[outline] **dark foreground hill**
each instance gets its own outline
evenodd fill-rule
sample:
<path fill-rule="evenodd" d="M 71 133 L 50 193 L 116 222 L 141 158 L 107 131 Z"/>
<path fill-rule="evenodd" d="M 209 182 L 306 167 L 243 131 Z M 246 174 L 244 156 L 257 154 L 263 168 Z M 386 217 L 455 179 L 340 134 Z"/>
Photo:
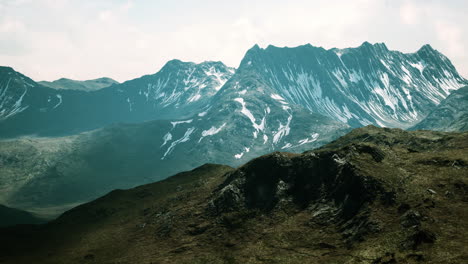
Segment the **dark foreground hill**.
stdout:
<path fill-rule="evenodd" d="M 468 133 L 450 133 L 423 131 L 409 132 L 397 129 L 383 129 L 370 126 L 358 129 L 320 149 L 300 154 L 281 153 L 277 152 L 257 158 L 237 169 L 219 165 L 205 165 L 191 171 L 178 174 L 163 181 L 127 190 L 117 190 L 92 202 L 76 207 L 47 225 L 11 228 L 0 230 L 0 263 L 425 263 L 466 263 L 468 239 Z"/>

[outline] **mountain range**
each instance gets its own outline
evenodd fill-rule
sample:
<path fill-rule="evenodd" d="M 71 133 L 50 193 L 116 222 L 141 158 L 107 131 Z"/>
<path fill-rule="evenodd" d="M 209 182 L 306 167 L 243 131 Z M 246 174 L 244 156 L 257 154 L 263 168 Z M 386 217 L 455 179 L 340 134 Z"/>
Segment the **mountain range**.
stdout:
<path fill-rule="evenodd" d="M 347 133 L 353 128 L 371 124 L 378 126 L 419 129 L 418 124 L 433 123 L 444 105 L 458 106 L 460 100 L 466 104 L 465 96 L 456 96 L 459 88 L 468 84 L 446 57 L 427 44 L 416 52 L 407 54 L 390 50 L 383 44 L 371 44 L 367 42 L 356 48 L 338 49 L 325 49 L 308 45 L 291 48 L 268 47 L 263 49 L 256 45 L 247 51 L 237 70 L 218 62 L 191 63 L 174 60 L 168 62 L 156 73 L 95 90 L 45 86 L 43 82 L 38 83 L 8 67 L 0 68 L 0 143 L 0 203 L 23 209 L 34 210 L 52 208 L 59 214 L 66 209 L 98 197 L 114 189 L 126 188 L 163 179 L 178 172 L 191 169 L 207 162 L 238 166 L 255 157 L 279 150 L 297 153 L 319 147 Z M 447 115 L 446 120 L 455 120 L 456 127 L 449 122 L 432 125 L 440 130 L 460 130 L 467 121 L 461 114 Z M 453 113 L 459 112 L 452 106 Z"/>
<path fill-rule="evenodd" d="M 357 48 L 327 50 L 307 45 L 294 48 L 279 48 L 272 46 L 262 49 L 257 46 L 248 51 L 242 62 L 239 70 L 252 71 L 287 102 L 300 105 L 313 112 L 322 114 L 355 127 L 365 126 L 371 124 L 380 126 L 406 128 L 420 121 L 435 107 L 452 92 L 468 82 L 460 76 L 447 57 L 426 44 L 416 52 L 407 54 L 389 50 L 384 43 L 372 44 L 366 42 Z"/>
<path fill-rule="evenodd" d="M 86 91 L 64 89 L 58 90 L 43 86 L 9 67 L 0 68 L 0 117 L 1 121 L 0 130 L 0 137 L 9 138 L 24 135 L 55 136 L 75 134 L 81 132 L 95 129 L 118 122 L 135 123 L 156 119 L 183 118 L 205 106 L 209 98 L 234 74 L 232 69 L 219 62 L 207 62 L 199 64 L 189 63 L 174 60 L 169 62 L 157 73 L 153 75 L 149 75 L 95 91 L 85 92 Z"/>
<path fill-rule="evenodd" d="M 250 91 L 256 88 L 235 85 L 253 77 L 263 97 L 270 97 L 284 104 L 291 104 L 313 113 L 319 114 L 354 127 L 370 125 L 407 128 L 415 125 L 430 113 L 450 92 L 468 84 L 467 80 L 460 76 L 448 58 L 427 44 L 416 52 L 407 54 L 390 50 L 383 44 L 371 44 L 366 42 L 357 48 L 337 49 L 325 49 L 308 45 L 291 48 L 279 48 L 272 46 L 262 49 L 256 45 L 247 52 L 237 71 L 219 62 L 206 62 L 198 64 L 176 60 L 170 61 L 157 73 L 93 91 L 72 90 L 75 84 L 64 90 L 61 80 L 53 82 L 63 89 L 51 89 L 32 80 L 8 67 L 0 68 L 0 116 L 1 120 L 0 137 L 6 138 L 24 135 L 37 135 L 54 136 L 74 134 L 98 128 L 115 123 L 136 123 L 150 120 L 177 119 L 191 118 L 195 113 L 201 113 L 214 102 L 227 99 L 220 97 L 236 89 Z"/>
<path fill-rule="evenodd" d="M 51 82 L 45 81 L 37 82 L 44 86 L 56 89 L 82 90 L 83 91 L 92 91 L 97 90 L 108 87 L 114 84 L 118 84 L 118 82 L 110 78 L 105 77 L 91 80 L 80 81 L 64 78 L 59 79 Z"/>

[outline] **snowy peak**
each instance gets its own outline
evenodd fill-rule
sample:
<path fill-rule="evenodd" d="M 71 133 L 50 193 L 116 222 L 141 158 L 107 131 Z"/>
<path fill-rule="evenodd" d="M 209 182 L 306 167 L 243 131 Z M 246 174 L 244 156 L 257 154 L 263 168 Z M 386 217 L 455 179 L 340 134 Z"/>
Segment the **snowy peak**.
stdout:
<path fill-rule="evenodd" d="M 25 101 L 25 97 L 28 97 L 28 92 L 37 85 L 36 83 L 29 78 L 17 72 L 11 67 L 0 67 L 0 121 L 4 120 L 10 117 L 20 113 L 27 109 L 29 106 Z"/>
<path fill-rule="evenodd" d="M 433 48 L 430 44 L 426 44 L 422 46 L 422 47 L 416 52 L 420 54 L 427 53 L 436 53 L 437 51 L 437 53 L 439 52 L 434 49 Z"/>
<path fill-rule="evenodd" d="M 235 72 L 235 68 L 228 67 L 221 62 L 208 61 L 200 64 L 200 66 L 203 70 L 204 72 L 215 84 L 214 88 L 217 91 L 230 79 Z"/>
<path fill-rule="evenodd" d="M 466 84 L 466 80 L 460 76 L 449 60 L 439 52 L 426 45 L 417 52 L 408 54 L 389 50 L 384 43 L 371 44 L 366 42 L 356 48 L 339 49 L 335 48 L 327 50 L 320 47 L 305 45 L 294 48 L 268 46 L 265 50 L 255 46 L 247 52 L 237 72 L 243 74 L 253 72 L 287 102 L 305 107 L 310 111 L 322 114 L 355 127 L 372 124 L 383 126 L 406 128 L 418 122 L 423 118 L 452 91 Z"/>
<path fill-rule="evenodd" d="M 156 74 L 147 76 L 127 82 L 123 85 L 127 87 L 138 94 L 133 96 L 144 98 L 144 100 L 156 106 L 156 108 L 177 107 L 189 104 L 195 104 L 206 101 L 217 92 L 234 73 L 234 69 L 227 66 L 220 62 L 205 62 L 198 64 L 190 62 L 183 62 L 179 60 L 171 60 Z"/>
<path fill-rule="evenodd" d="M 0 115 L 4 121 L 0 127 L 0 137 L 9 137 L 29 134 L 52 135 L 74 133 L 94 129 L 114 123 L 135 123 L 158 119 L 180 119 L 188 117 L 198 112 L 208 104 L 212 98 L 224 84 L 234 73 L 234 69 L 227 66 L 220 62 L 204 62 L 199 64 L 177 60 L 171 60 L 159 72 L 93 91 L 82 91 L 75 89 L 66 89 L 58 90 L 40 85 L 9 68 L 0 69 L 0 94 L 1 102 Z M 10 76 L 19 76 L 15 79 Z M 15 82 L 17 78 L 20 82 Z"/>
<path fill-rule="evenodd" d="M 254 156 L 277 150 L 294 151 L 300 151 L 329 142 L 348 129 L 347 125 L 318 114 L 312 114 L 301 107 L 286 102 L 260 78 L 248 70 L 241 74 L 237 72 L 215 96 L 207 107 L 192 117 L 177 122 L 177 126 L 170 130 L 163 140 L 168 144 L 163 144 L 163 148 L 170 150 L 163 159 L 171 159 L 174 155 L 173 149 L 179 149 L 180 143 L 194 141 L 203 145 L 209 155 L 211 149 L 215 149 L 221 145 L 226 159 L 237 164 Z M 190 137 L 184 137 L 188 132 Z M 174 136 L 178 129 L 178 136 Z M 222 144 L 228 140 L 229 144 Z"/>

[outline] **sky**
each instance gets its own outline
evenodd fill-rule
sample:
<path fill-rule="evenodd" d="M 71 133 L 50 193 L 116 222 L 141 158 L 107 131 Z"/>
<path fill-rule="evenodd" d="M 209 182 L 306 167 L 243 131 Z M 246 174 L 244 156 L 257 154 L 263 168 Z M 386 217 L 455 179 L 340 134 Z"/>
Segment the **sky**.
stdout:
<path fill-rule="evenodd" d="M 309 43 L 314 46 L 333 48 L 357 47 L 365 41 L 373 43 L 384 42 L 389 49 L 410 53 L 415 52 L 424 44 L 429 44 L 447 56 L 464 77 L 468 77 L 468 24 L 468 1 L 464 0 L 265 0 L 163 0 L 0 0 L 0 65 L 9 66 L 37 81 L 58 79 L 63 77 L 80 80 L 109 77 L 121 82 L 156 72 L 169 60 L 177 59 L 199 63 L 206 60 L 221 61 L 229 66 L 237 67 L 246 51 L 257 43 L 261 48 L 270 45 L 292 47 Z"/>

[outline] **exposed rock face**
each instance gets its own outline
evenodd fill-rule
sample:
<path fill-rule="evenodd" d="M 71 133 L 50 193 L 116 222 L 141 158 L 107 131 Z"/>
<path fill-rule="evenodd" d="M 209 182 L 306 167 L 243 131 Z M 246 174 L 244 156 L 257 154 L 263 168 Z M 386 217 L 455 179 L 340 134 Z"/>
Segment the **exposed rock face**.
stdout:
<path fill-rule="evenodd" d="M 383 189 L 380 183 L 374 179 L 362 176 L 349 162 L 347 156 L 341 157 L 333 152 L 310 153 L 301 155 L 295 155 L 277 152 L 251 161 L 231 174 L 215 196 L 212 202 L 213 209 L 218 213 L 231 211 L 242 208 L 266 210 L 271 210 L 278 206 L 291 206 L 284 202 L 289 202 L 301 208 L 306 208 L 316 203 L 332 204 L 338 207 L 339 215 L 344 219 L 348 219 L 356 214 L 362 206 L 378 198 Z M 353 155 L 350 151 L 349 155 Z"/>
<path fill-rule="evenodd" d="M 371 124 L 381 126 L 405 128 L 413 126 L 425 117 L 453 91 L 468 84 L 467 80 L 460 76 L 448 58 L 427 44 L 415 53 L 406 54 L 390 50 L 383 44 L 371 44 L 366 42 L 356 48 L 326 50 L 308 45 L 291 48 L 279 48 L 269 45 L 265 50 L 255 46 L 247 52 L 237 71 L 219 62 L 205 62 L 198 64 L 176 60 L 169 61 L 159 72 L 93 91 L 48 88 L 7 67 L 0 67 L 0 138 L 35 134 L 51 136 L 77 133 L 120 122 L 133 123 L 151 120 L 173 119 L 178 120 L 196 118 L 195 114 L 202 114 L 210 109 L 219 111 L 218 105 L 236 104 L 250 111 L 251 115 L 245 110 L 246 115 L 260 130 L 261 122 L 268 112 L 266 103 L 276 102 L 284 112 L 281 118 L 281 127 L 289 123 L 289 119 L 305 112 L 354 127 L 359 127 Z M 98 79 L 91 83 L 97 87 L 103 87 Z M 64 80 L 71 86 L 77 86 L 77 82 Z M 217 114 L 222 118 L 228 117 L 224 111 Z M 54 86 L 50 82 L 45 85 Z"/>
<path fill-rule="evenodd" d="M 272 90 L 272 96 L 283 99 L 288 103 L 302 106 L 314 112 L 348 124 L 354 128 L 372 124 L 380 126 L 406 128 L 414 125 L 422 119 L 453 91 L 467 84 L 467 80 L 460 76 L 448 58 L 427 44 L 416 52 L 407 54 L 389 50 L 384 43 L 371 44 L 365 41 L 360 47 L 354 48 L 326 50 L 322 48 L 306 45 L 293 48 L 280 48 L 272 46 L 262 49 L 256 46 L 249 50 L 241 63 L 236 75 L 255 74 Z"/>

